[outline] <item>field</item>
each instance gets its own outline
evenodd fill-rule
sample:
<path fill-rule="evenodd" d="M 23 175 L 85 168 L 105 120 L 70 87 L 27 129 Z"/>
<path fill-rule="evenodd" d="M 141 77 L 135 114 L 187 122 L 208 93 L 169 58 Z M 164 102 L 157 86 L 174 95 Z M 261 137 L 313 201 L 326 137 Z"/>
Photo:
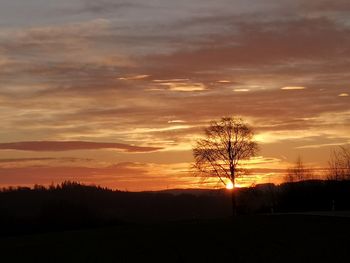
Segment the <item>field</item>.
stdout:
<path fill-rule="evenodd" d="M 1 262 L 142 262 L 218 262 L 222 261 L 231 262 L 350 262 L 350 218 L 304 215 L 263 215 L 259 216 L 242 216 L 235 218 L 233 225 L 229 220 L 217 220 L 193 222 L 182 222 L 158 224 L 129 224 L 120 226 L 73 231 L 45 233 L 32 235 L 4 237 L 0 238 Z"/>

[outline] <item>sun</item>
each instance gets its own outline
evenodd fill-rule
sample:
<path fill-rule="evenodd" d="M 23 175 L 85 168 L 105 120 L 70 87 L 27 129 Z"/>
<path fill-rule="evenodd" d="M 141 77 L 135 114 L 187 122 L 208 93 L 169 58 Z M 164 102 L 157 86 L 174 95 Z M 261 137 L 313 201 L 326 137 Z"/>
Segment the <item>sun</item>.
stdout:
<path fill-rule="evenodd" d="M 232 182 L 228 182 L 226 185 L 226 189 L 229 189 L 230 190 L 234 188 L 234 186 Z"/>

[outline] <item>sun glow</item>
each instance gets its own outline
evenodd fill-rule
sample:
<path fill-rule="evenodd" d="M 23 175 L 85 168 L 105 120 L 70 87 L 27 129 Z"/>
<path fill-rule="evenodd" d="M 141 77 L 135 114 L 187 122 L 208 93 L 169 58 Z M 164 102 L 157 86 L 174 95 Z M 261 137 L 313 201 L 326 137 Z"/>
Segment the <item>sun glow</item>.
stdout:
<path fill-rule="evenodd" d="M 231 190 L 235 187 L 234 186 L 232 182 L 228 182 L 226 185 L 226 189 Z"/>

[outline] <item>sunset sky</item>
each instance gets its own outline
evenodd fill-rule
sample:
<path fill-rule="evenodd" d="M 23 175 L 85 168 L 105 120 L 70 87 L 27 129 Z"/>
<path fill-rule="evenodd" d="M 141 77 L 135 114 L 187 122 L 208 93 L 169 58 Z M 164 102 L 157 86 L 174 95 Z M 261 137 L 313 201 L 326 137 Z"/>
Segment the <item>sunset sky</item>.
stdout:
<path fill-rule="evenodd" d="M 261 148 L 259 155 L 250 165 L 253 170 L 249 177 L 242 178 L 237 184 L 244 185 L 267 182 L 280 182 L 285 170 L 300 155 L 308 166 L 318 168 L 326 167 L 331 149 L 337 145 L 350 143 L 350 0 L 176 0 L 128 0 L 0 0 L 0 186 L 46 184 L 70 180 L 110 187 L 116 189 L 133 191 L 175 188 L 217 187 L 217 181 L 205 182 L 188 172 L 192 158 L 192 146 L 210 120 L 219 119 L 223 116 L 242 116 L 254 129 Z"/>

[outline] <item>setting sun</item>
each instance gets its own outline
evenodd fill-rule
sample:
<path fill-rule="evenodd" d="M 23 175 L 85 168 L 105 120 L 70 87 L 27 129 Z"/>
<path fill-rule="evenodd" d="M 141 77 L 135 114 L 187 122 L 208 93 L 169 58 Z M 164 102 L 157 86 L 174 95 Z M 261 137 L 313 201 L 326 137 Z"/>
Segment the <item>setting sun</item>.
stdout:
<path fill-rule="evenodd" d="M 226 184 L 226 189 L 229 189 L 230 190 L 234 188 L 234 186 L 232 182 L 230 182 Z"/>

